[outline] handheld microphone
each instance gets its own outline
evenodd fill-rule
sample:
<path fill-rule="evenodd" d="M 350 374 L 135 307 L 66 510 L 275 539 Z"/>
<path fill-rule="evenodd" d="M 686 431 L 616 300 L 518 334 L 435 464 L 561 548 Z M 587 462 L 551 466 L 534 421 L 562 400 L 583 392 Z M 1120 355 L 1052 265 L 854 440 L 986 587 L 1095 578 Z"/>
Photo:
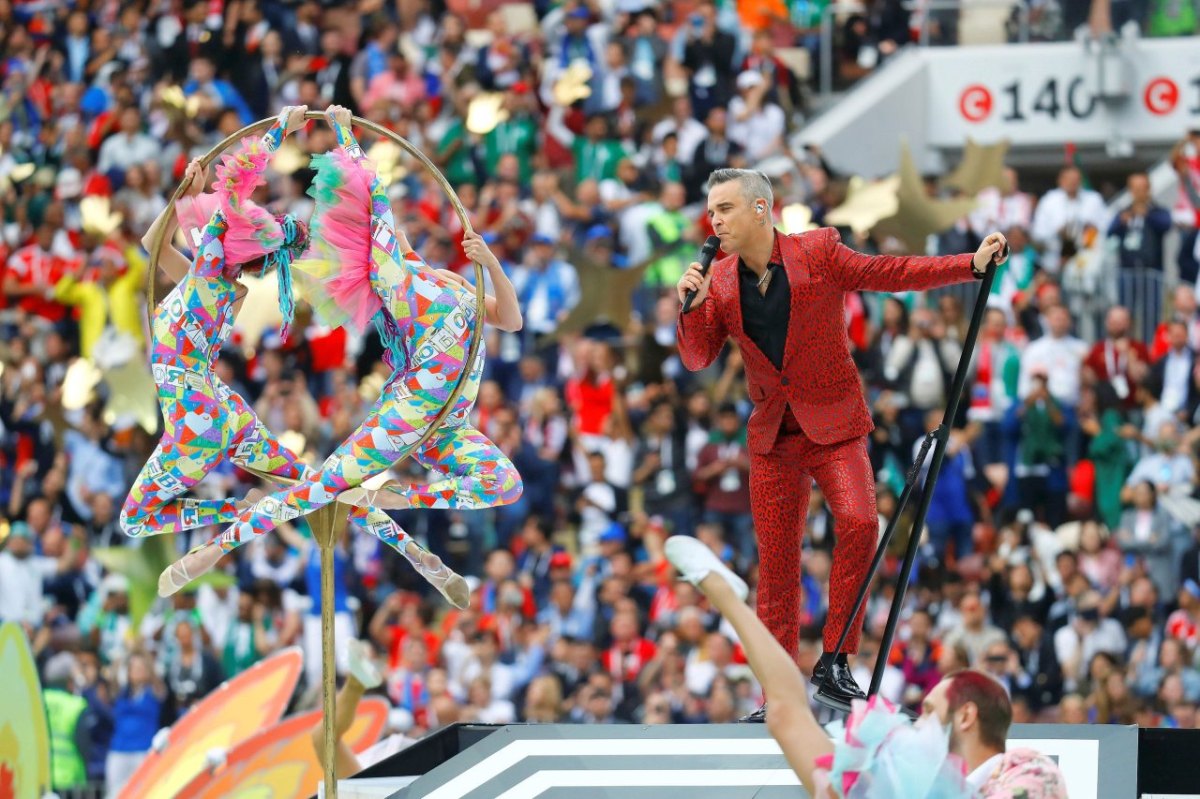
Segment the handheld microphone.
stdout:
<path fill-rule="evenodd" d="M 705 241 L 701 249 L 698 261 L 701 267 L 701 277 L 706 276 L 714 257 L 720 246 L 720 239 L 714 235 L 710 235 Z M 688 313 L 696 296 L 697 291 L 693 289 L 688 291 L 686 295 L 682 310 L 684 314 Z"/>

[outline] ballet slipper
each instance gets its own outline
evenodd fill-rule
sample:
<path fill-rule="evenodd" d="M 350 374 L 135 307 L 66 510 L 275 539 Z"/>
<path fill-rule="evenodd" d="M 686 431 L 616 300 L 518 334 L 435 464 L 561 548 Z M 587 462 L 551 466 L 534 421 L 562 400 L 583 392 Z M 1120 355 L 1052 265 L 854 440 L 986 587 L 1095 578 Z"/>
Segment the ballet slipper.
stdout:
<path fill-rule="evenodd" d="M 218 544 L 210 543 L 193 550 L 164 570 L 160 576 L 158 584 L 158 595 L 166 599 L 181 590 L 191 582 L 209 572 L 217 563 L 224 554 Z"/>
<path fill-rule="evenodd" d="M 260 500 L 267 495 L 266 492 L 257 488 L 251 488 L 246 494 L 244 498 L 237 503 L 237 510 L 239 514 L 249 508 L 254 506 Z"/>
<path fill-rule="evenodd" d="M 368 489 L 362 486 L 358 486 L 342 492 L 338 495 L 338 501 L 344 504 L 371 509 L 387 509 L 394 510 L 409 509 L 411 505 L 406 496 L 384 489 Z"/>
<path fill-rule="evenodd" d="M 448 566 L 436 555 L 424 549 L 410 538 L 402 552 L 419 574 L 454 606 L 459 609 L 467 609 L 470 604 L 470 588 L 465 579 Z"/>

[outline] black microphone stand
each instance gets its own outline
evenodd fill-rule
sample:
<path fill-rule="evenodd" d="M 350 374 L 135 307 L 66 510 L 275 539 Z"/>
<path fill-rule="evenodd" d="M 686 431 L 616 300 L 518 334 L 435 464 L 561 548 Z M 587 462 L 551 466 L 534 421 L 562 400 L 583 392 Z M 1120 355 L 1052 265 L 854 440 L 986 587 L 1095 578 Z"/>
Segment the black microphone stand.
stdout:
<path fill-rule="evenodd" d="M 886 666 L 919 545 L 920 536 L 947 447 L 950 427 L 957 413 L 984 314 L 995 276 L 996 266 L 994 262 L 989 265 L 981 282 L 961 356 L 956 370 L 942 422 L 936 430 L 926 434 L 916 459 L 906 474 L 905 487 L 897 503 L 897 508 L 883 535 L 871 564 L 858 592 L 854 607 L 841 633 L 834 653 L 840 653 L 869 591 L 870 585 L 882 562 L 899 520 L 914 491 L 929 449 L 933 445 L 933 457 L 910 534 L 883 636 L 878 651 L 869 689 L 868 696 L 878 693 L 884 670 Z M 822 701 L 820 692 L 830 680 L 833 668 L 826 668 L 817 696 L 818 701 Z"/>

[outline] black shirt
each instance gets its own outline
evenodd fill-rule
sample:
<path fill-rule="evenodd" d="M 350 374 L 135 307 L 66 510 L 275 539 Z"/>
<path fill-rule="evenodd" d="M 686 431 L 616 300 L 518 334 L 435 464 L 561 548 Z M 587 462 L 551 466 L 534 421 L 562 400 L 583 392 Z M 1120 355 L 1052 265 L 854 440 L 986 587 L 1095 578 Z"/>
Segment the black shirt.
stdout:
<path fill-rule="evenodd" d="M 776 241 L 767 269 L 771 275 L 765 294 L 760 293 L 758 285 L 760 279 L 739 257 L 738 270 L 740 289 L 740 300 L 744 332 L 771 362 L 777 370 L 782 371 L 790 314 L 791 294 L 785 267 L 783 265 L 776 233 Z"/>

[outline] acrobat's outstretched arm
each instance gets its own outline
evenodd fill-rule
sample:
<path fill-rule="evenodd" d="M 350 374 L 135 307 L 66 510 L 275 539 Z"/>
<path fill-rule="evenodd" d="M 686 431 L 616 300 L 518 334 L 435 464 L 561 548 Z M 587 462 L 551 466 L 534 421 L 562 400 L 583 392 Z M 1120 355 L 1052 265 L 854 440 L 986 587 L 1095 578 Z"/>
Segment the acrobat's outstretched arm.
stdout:
<path fill-rule="evenodd" d="M 246 139 L 232 158 L 226 158 L 219 175 L 222 179 L 215 187 L 217 195 L 227 203 L 233 213 L 246 214 L 250 209 L 246 204 L 252 194 L 263 181 L 262 175 L 271 157 L 278 149 L 287 135 L 303 128 L 307 106 L 288 106 L 281 111 L 273 124 L 260 139 Z"/>
<path fill-rule="evenodd" d="M 176 209 L 168 205 L 162 211 L 149 228 L 141 240 L 142 246 L 148 253 L 154 245 L 154 241 L 160 230 L 164 241 L 164 245 L 157 265 L 165 272 L 172 282 L 177 283 L 185 277 L 190 267 L 190 262 L 172 243 L 180 221 Z M 180 202 L 179 207 L 196 203 L 195 198 L 203 192 L 207 173 L 198 157 L 189 163 L 185 171 L 184 179 L 188 184 L 185 196 Z"/>
<path fill-rule="evenodd" d="M 351 123 L 351 112 L 342 106 L 330 106 L 326 113 L 329 123 L 333 129 L 338 143 L 350 158 L 371 175 L 370 192 L 372 204 L 372 216 L 387 226 L 394 235 L 397 231 L 396 222 L 386 190 L 375 171 L 371 166 L 361 146 L 353 134 Z M 393 235 L 390 254 L 398 260 L 406 254 L 400 248 L 397 236 Z"/>

